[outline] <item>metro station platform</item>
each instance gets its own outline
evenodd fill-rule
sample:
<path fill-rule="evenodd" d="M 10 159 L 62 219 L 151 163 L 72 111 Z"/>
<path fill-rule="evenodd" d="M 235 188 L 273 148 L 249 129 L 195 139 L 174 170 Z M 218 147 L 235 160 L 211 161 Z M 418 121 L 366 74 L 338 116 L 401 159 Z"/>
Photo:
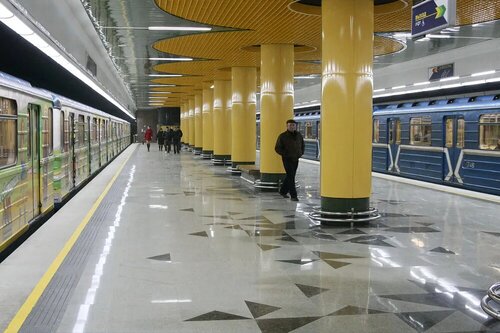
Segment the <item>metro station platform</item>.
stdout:
<path fill-rule="evenodd" d="M 145 146 L 134 143 L 0 265 L 0 330 L 28 332 L 263 332 L 500 332 L 500 323 L 488 317 L 481 309 L 480 302 L 490 285 L 500 280 L 500 204 L 374 177 L 372 204 L 384 215 L 374 223 L 360 225 L 320 226 L 306 216 L 319 202 L 319 165 L 300 162 L 297 178 L 300 184 L 298 203 L 274 193 L 256 191 L 240 178 L 228 174 L 224 168 L 186 152 L 176 155 L 159 152 L 154 144 L 148 154 Z"/>

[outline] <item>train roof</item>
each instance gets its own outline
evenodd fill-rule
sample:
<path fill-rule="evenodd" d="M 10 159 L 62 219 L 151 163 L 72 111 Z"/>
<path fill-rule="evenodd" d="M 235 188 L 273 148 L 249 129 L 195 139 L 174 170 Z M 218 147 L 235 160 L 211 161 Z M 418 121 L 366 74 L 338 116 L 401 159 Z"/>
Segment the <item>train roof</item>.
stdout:
<path fill-rule="evenodd" d="M 402 113 L 429 112 L 456 111 L 471 111 L 481 109 L 500 109 L 500 95 L 486 95 L 484 96 L 480 96 L 446 99 L 425 101 L 411 102 L 406 102 L 394 104 L 388 104 L 374 105 L 374 114 L 379 115 L 385 115 Z"/>
<path fill-rule="evenodd" d="M 126 122 L 126 120 L 116 117 L 94 108 L 68 98 L 57 94 L 45 89 L 33 87 L 29 82 L 0 71 L 0 86 L 4 86 L 42 98 L 48 101 L 52 101 L 53 105 L 57 107 L 66 106 L 79 110 L 88 112 L 105 118 L 109 118 L 117 121 Z"/>

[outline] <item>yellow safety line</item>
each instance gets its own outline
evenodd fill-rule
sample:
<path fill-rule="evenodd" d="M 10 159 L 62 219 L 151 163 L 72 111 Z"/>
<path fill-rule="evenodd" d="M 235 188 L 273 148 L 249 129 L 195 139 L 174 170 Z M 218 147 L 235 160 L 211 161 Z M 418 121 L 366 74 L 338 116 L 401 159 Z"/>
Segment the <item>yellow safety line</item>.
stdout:
<path fill-rule="evenodd" d="M 8 326 L 4 333 L 11 333 L 18 332 L 36 304 L 44 291 L 68 254 L 71 250 L 81 234 L 100 204 L 123 169 L 133 153 L 130 153 L 119 169 L 111 179 L 102 193 L 64 246 L 33 290 Z"/>

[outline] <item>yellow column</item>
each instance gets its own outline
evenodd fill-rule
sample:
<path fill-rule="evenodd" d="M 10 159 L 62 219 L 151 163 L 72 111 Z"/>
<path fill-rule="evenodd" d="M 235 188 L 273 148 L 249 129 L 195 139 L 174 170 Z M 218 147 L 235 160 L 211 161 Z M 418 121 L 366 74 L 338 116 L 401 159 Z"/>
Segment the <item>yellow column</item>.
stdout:
<path fill-rule="evenodd" d="M 276 182 L 285 175 L 281 159 L 274 149 L 277 138 L 280 134 L 286 130 L 286 120 L 293 118 L 294 92 L 294 45 L 281 44 L 277 45 L 261 45 L 261 107 L 260 130 L 261 141 L 260 144 L 260 169 L 262 182 Z"/>
<path fill-rule="evenodd" d="M 195 113 L 194 104 L 194 96 L 190 96 L 188 101 L 189 109 L 189 144 L 190 148 L 194 149 L 195 141 L 195 116 L 194 111 Z"/>
<path fill-rule="evenodd" d="M 183 120 L 184 118 L 183 124 L 184 122 L 183 128 L 181 128 L 181 129 L 183 133 L 182 142 L 187 145 L 189 145 L 189 109 L 187 100 L 183 102 L 184 116 Z"/>
<path fill-rule="evenodd" d="M 185 124 L 184 115 L 184 106 L 181 102 L 180 107 L 180 116 L 179 127 L 184 134 L 184 122 Z M 183 142 L 183 138 L 181 138 L 181 142 Z"/>
<path fill-rule="evenodd" d="M 203 130 L 202 107 L 202 90 L 197 90 L 194 97 L 195 119 L 195 142 L 194 147 L 196 155 L 200 155 L 202 150 L 203 140 Z"/>
<path fill-rule="evenodd" d="M 372 118 L 373 65 L 374 0 L 322 0 L 322 23 L 323 27 L 322 56 L 321 162 L 321 210 L 328 212 L 363 212 L 368 211 L 371 188 Z"/>
<path fill-rule="evenodd" d="M 214 129 L 214 154 L 213 152 L 214 163 L 219 164 L 224 164 L 231 159 L 231 125 L 230 121 L 231 99 L 231 81 L 227 81 L 216 80 L 214 83 L 213 119 Z"/>
<path fill-rule="evenodd" d="M 210 158 L 213 153 L 214 136 L 213 125 L 213 90 L 211 87 L 212 83 L 206 83 L 203 90 L 203 104 L 202 108 L 203 126 L 203 135 L 202 154 L 204 158 Z"/>
<path fill-rule="evenodd" d="M 231 153 L 232 165 L 234 167 L 239 164 L 255 164 L 256 154 L 256 94 L 257 72 L 255 67 L 232 67 L 232 112 L 231 110 L 232 145 Z"/>

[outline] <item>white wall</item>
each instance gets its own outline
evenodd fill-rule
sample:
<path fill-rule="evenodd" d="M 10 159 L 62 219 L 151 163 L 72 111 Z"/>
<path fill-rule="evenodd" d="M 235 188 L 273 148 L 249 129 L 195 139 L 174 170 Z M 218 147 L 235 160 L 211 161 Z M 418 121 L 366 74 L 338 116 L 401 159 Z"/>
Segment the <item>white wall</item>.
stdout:
<path fill-rule="evenodd" d="M 111 60 L 82 4 L 80 0 L 18 0 L 19 4 L 24 7 L 31 17 L 37 21 L 56 40 L 63 46 L 67 53 L 71 54 L 84 69 L 87 62 L 87 54 L 91 57 L 97 65 L 97 81 L 106 89 L 123 105 L 133 112 L 136 110 L 134 99 L 129 94 L 121 78 Z"/>

